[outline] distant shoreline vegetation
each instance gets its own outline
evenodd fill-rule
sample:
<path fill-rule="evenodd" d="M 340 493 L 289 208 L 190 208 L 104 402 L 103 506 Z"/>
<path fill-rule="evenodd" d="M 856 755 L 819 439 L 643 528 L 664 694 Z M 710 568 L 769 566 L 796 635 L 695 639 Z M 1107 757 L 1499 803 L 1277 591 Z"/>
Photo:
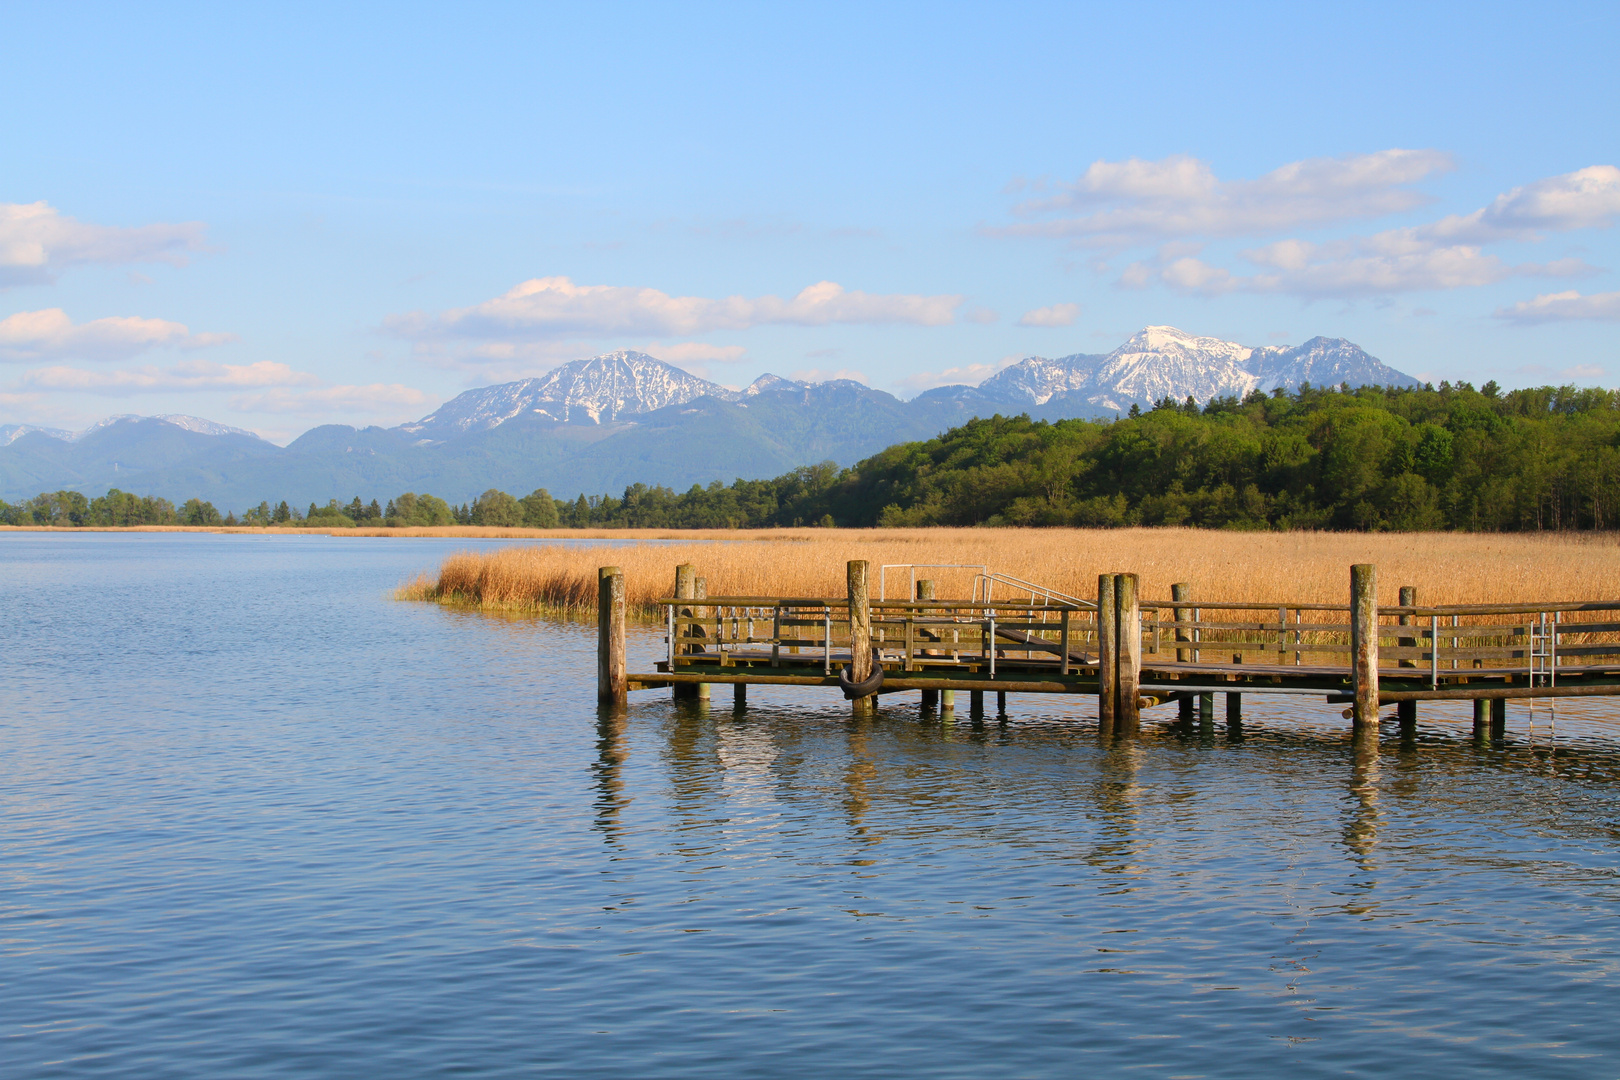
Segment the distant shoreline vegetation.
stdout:
<path fill-rule="evenodd" d="M 541 488 L 522 498 L 494 489 L 459 507 L 432 495 L 406 492 L 386 502 L 311 503 L 307 509 L 266 501 L 238 516 L 194 498 L 177 507 L 165 499 L 112 490 L 98 499 L 63 490 L 13 505 L 0 501 L 0 524 L 99 527 L 158 525 L 350 528 L 474 525 L 487 527 L 721 529 L 811 526 L 1185 526 L 1248 529 L 1543 531 L 1614 529 L 1620 522 L 1620 390 L 1543 387 L 1502 393 L 1493 381 L 1477 391 L 1468 382 L 1418 388 L 1311 388 L 1213 399 L 1205 405 L 1168 399 L 1115 420 L 1032 421 L 1027 415 L 972 420 L 929 441 L 899 443 L 845 470 L 829 462 L 799 468 L 776 478 L 695 485 L 685 493 L 636 483 L 622 494 L 559 500 Z"/>

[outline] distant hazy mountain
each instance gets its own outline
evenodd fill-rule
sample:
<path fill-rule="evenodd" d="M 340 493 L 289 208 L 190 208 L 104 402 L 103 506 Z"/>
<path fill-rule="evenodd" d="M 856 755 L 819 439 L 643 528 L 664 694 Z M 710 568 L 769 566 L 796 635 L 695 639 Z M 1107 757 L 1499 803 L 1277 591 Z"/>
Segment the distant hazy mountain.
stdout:
<path fill-rule="evenodd" d="M 316 427 L 282 449 L 246 431 L 191 416 L 112 417 L 77 433 L 12 424 L 0 428 L 0 498 L 15 500 L 62 487 L 99 495 L 111 486 L 179 499 L 197 496 L 234 510 L 285 498 L 299 504 L 355 495 L 385 499 L 406 490 L 428 491 L 461 503 L 493 485 L 520 495 L 542 486 L 559 496 L 617 491 L 638 481 L 684 489 L 694 483 L 778 475 L 798 466 L 830 459 L 846 466 L 897 442 L 926 438 L 975 416 L 1026 412 L 1038 418 L 1107 417 L 1166 398 L 1199 400 L 1307 383 L 1415 385 L 1415 379 L 1386 366 L 1348 341 L 1317 337 L 1298 347 L 1250 347 L 1155 326 L 1140 331 L 1111 353 L 1025 358 L 976 385 L 939 386 L 907 401 L 847 379 L 812 384 L 765 374 L 744 390 L 731 390 L 642 353 L 620 352 L 569 362 L 540 377 L 466 391 L 418 421 L 391 428 Z"/>

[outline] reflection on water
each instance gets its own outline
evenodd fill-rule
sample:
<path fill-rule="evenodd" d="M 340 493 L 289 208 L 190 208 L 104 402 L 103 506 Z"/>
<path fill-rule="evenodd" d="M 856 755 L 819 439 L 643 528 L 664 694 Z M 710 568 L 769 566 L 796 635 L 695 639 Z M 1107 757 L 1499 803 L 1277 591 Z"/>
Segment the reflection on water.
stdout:
<path fill-rule="evenodd" d="M 639 692 L 622 712 L 595 706 L 592 630 L 534 620 L 497 620 L 386 600 L 389 587 L 466 542 L 214 537 L 47 537 L 0 535 L 4 780 L 0 1016 L 8 1074 L 30 1076 L 835 1075 L 1324 1074 L 1609 1075 L 1620 1057 L 1608 1004 L 1618 981 L 1620 708 L 1594 700 L 1511 716 L 1505 745 L 1474 746 L 1469 706 L 1425 706 L 1416 746 L 1402 747 L 1393 721 L 1377 740 L 1350 740 L 1337 705 L 1246 699 L 1246 729 L 1176 729 L 1150 711 L 1141 741 L 1099 743 L 1091 702 L 1012 697 L 1006 721 L 921 719 L 913 695 L 854 721 L 835 694 L 755 688 L 747 710 Z M 633 667 L 645 668 L 663 649 L 656 628 L 632 628 Z"/>

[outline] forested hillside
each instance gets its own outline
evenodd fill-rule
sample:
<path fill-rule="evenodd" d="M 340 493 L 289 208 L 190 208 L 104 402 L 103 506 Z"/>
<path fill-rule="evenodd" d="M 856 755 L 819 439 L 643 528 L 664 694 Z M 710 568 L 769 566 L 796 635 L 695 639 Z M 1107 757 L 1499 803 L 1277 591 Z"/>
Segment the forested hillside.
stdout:
<path fill-rule="evenodd" d="M 1190 525 L 1247 528 L 1535 530 L 1614 528 L 1620 513 L 1620 394 L 1603 390 L 1547 387 L 1501 393 L 1493 382 L 1477 391 L 1467 383 L 1417 389 L 1317 388 L 1195 403 L 1164 401 L 1152 410 L 1107 422 L 1082 420 L 1032 421 L 1023 416 L 976 419 L 928 441 L 897 444 L 847 470 L 803 469 L 771 481 L 715 485 L 679 496 L 660 490 L 630 489 L 623 499 L 602 498 L 588 512 L 592 524 L 690 525 L 811 524 L 829 515 L 838 525 Z"/>

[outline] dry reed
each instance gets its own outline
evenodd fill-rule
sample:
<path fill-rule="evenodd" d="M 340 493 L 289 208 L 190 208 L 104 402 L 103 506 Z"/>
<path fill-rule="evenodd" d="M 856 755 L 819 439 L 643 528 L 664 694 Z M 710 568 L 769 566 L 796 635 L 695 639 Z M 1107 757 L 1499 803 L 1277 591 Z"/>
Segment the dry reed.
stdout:
<path fill-rule="evenodd" d="M 1417 585 L 1420 602 L 1431 604 L 1620 599 L 1620 540 L 1609 534 L 1458 534 L 1245 533 L 1188 529 L 1067 530 L 977 529 L 722 531 L 679 534 L 699 542 L 604 545 L 519 545 L 486 552 L 460 552 L 446 558 L 435 576 L 425 575 L 400 589 L 398 597 L 499 609 L 594 614 L 598 566 L 619 565 L 626 573 L 627 599 L 640 618 L 657 614 L 651 602 L 671 591 L 675 564 L 693 562 L 712 596 L 752 595 L 842 597 L 847 559 L 868 559 L 874 564 L 973 564 L 1082 597 L 1094 595 L 1098 573 L 1136 571 L 1147 599 L 1167 600 L 1172 582 L 1189 582 L 1199 600 L 1245 602 L 1346 603 L 1349 565 L 1367 561 L 1379 565 L 1380 603 L 1393 605 L 1400 585 Z M 942 597 L 966 597 L 972 572 L 928 571 L 918 575 L 937 578 Z M 904 594 L 906 577 L 887 586 L 891 598 Z"/>

